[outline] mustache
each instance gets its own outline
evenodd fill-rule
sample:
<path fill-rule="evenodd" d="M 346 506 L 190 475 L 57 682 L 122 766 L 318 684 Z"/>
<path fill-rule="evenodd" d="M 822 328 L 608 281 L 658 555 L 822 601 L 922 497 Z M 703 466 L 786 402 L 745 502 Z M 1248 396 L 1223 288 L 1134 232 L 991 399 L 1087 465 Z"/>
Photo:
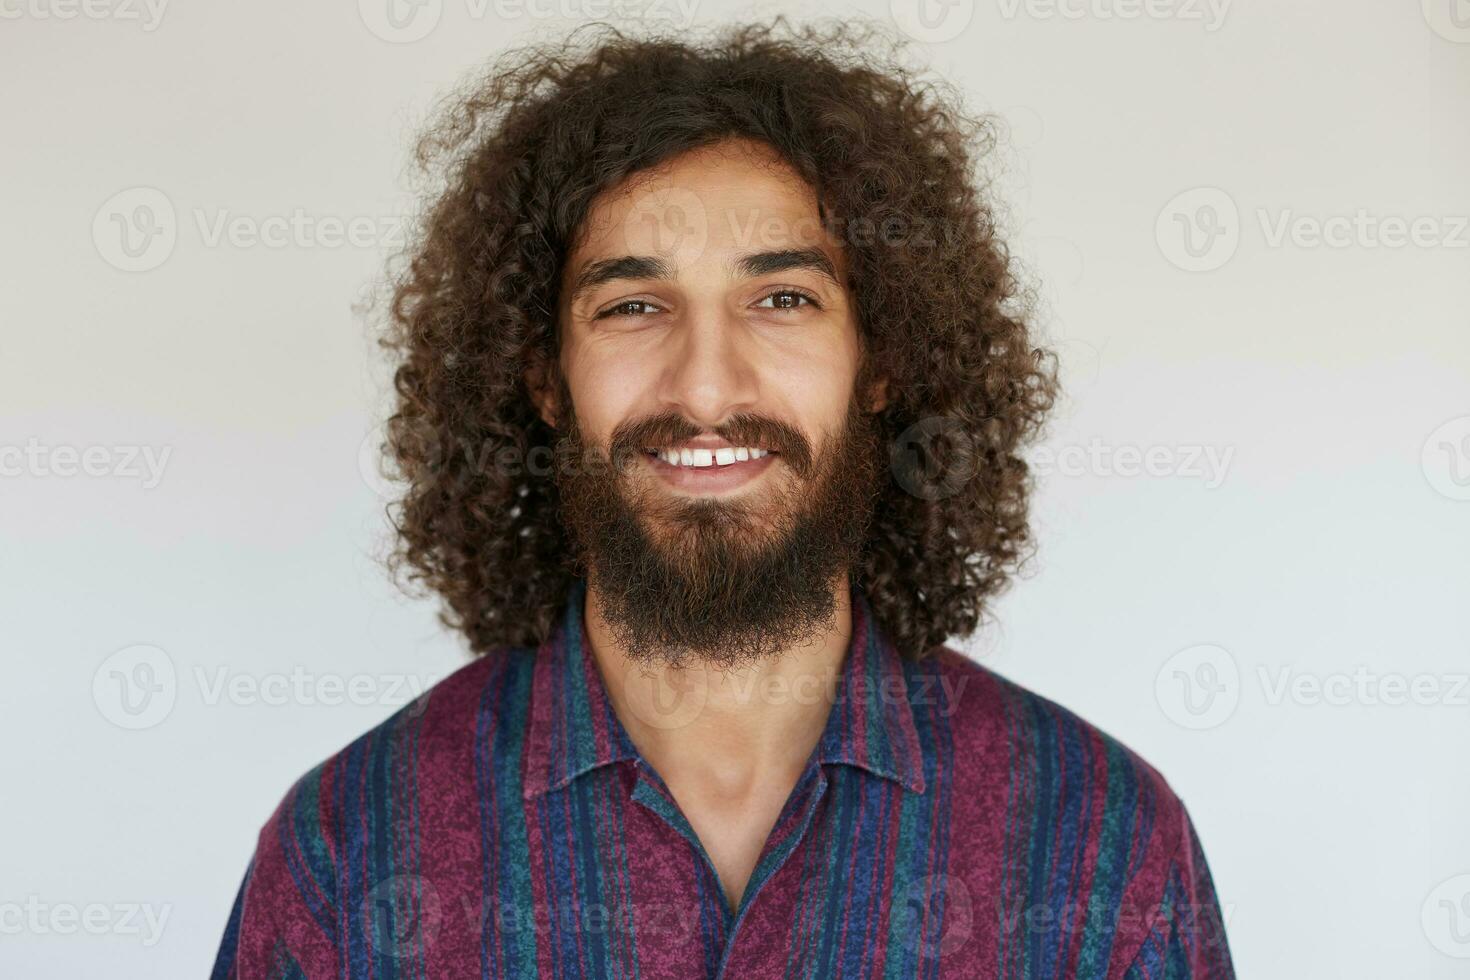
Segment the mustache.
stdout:
<path fill-rule="evenodd" d="M 814 461 L 810 444 L 798 429 L 777 419 L 752 413 L 739 413 L 724 424 L 713 428 L 714 434 L 733 445 L 761 446 L 776 451 L 799 476 L 809 476 Z M 646 447 L 667 445 L 687 441 L 705 433 L 706 429 L 688 420 L 678 413 L 670 412 L 622 422 L 614 430 L 609 441 L 609 454 L 614 461 L 632 460 L 642 455 Z"/>

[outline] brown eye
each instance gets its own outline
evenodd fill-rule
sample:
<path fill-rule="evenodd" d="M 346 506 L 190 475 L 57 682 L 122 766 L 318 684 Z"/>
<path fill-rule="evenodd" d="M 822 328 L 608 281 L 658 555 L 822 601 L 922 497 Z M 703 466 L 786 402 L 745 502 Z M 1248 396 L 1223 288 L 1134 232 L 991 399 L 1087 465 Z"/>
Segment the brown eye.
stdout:
<path fill-rule="evenodd" d="M 638 299 L 622 301 L 596 314 L 592 319 L 601 319 L 609 317 L 628 316 L 636 316 L 641 315 L 649 309 L 659 309 L 655 305 L 645 300 Z"/>
<path fill-rule="evenodd" d="M 766 295 L 759 303 L 764 303 L 768 300 L 779 300 L 772 306 L 766 308 L 789 310 L 799 309 L 803 301 L 819 309 L 821 304 L 810 294 L 800 290 L 788 288 L 783 288 Z"/>

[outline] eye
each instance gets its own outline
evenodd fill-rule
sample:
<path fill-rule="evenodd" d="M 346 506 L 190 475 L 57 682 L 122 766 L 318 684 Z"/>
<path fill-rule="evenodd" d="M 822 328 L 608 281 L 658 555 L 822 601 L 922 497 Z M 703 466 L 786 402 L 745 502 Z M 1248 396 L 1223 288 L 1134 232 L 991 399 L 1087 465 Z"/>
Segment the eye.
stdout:
<path fill-rule="evenodd" d="M 645 299 L 632 299 L 619 302 L 595 314 L 592 319 L 602 319 L 610 317 L 622 317 L 642 315 L 650 310 L 656 310 L 661 309 L 655 304 Z"/>
<path fill-rule="evenodd" d="M 803 301 L 816 308 L 820 309 L 821 305 L 815 296 L 805 291 L 791 287 L 783 287 L 762 298 L 757 305 L 761 305 L 770 300 L 776 299 L 781 300 L 773 306 L 764 307 L 770 309 L 792 310 L 799 309 Z"/>

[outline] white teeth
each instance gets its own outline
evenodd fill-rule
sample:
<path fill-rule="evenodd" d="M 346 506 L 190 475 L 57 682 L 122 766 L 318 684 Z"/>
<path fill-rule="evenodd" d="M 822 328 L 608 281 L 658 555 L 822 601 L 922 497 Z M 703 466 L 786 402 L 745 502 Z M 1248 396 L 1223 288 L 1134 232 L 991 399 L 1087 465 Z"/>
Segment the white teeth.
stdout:
<path fill-rule="evenodd" d="M 707 449 L 671 449 L 659 450 L 656 455 L 666 463 L 676 466 L 696 467 L 723 466 L 738 462 L 761 459 L 768 454 L 769 450 L 747 447 L 724 447 L 713 450 Z"/>

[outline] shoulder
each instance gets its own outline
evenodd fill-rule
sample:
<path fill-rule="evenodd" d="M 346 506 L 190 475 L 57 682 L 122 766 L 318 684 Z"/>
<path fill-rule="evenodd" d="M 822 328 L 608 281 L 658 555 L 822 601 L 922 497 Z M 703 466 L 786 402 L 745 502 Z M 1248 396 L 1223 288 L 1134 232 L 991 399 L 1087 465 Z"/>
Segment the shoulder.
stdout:
<path fill-rule="evenodd" d="M 305 772 L 290 784 L 259 832 L 217 955 L 214 976 L 325 976 L 340 973 L 340 952 L 359 918 L 340 914 L 344 908 L 375 908 L 383 888 L 394 888 L 401 879 L 395 864 L 403 822 L 416 827 L 419 816 L 453 812 L 477 783 L 463 768 L 479 763 L 498 769 L 498 760 L 485 760 L 476 747 L 495 744 L 525 698 L 533 651 L 507 649 L 467 664 Z"/>
<path fill-rule="evenodd" d="M 951 772 L 956 822 L 964 831 L 966 842 L 999 859 L 993 886 L 1007 911 L 1046 923 L 1065 923 L 1081 913 L 1081 924 L 1070 937 L 1080 951 L 1106 949 L 1109 968 L 1095 973 L 1115 977 L 1157 929 L 1161 908 L 1174 901 L 1183 869 L 1204 865 L 1189 849 L 1196 844 L 1184 804 L 1160 772 L 1129 746 L 1064 706 L 1001 675 L 952 648 L 942 647 L 916 667 L 930 676 L 946 712 L 915 710 L 916 724 L 926 729 L 933 752 L 949 751 L 948 766 L 936 759 L 935 770 Z M 1078 910 L 1105 910 L 1100 920 Z M 1207 892 L 1208 882 L 1192 886 Z"/>
<path fill-rule="evenodd" d="M 944 645 L 922 663 L 933 676 L 938 699 L 951 714 L 954 738 L 968 749 L 984 754 L 993 765 L 1002 754 L 1014 770 L 1036 780 L 1055 783 L 1058 791 L 1102 796 L 1111 809 L 1127 805 L 1146 821 L 1171 816 L 1181 802 L 1163 775 L 1131 747 L 1063 705 L 1009 679 L 951 647 Z"/>
<path fill-rule="evenodd" d="M 930 673 L 940 709 L 914 713 L 929 715 L 929 730 L 945 729 L 945 739 L 951 744 L 953 780 L 969 792 L 982 791 L 990 799 L 1006 799 L 1010 817 L 1041 839 L 1031 850 L 1034 855 L 1053 847 L 1081 847 L 1095 864 L 1127 870 L 1145 890 L 1161 889 L 1170 864 L 1185 842 L 1189 822 L 1183 803 L 1161 772 L 1128 745 L 1066 707 L 1007 678 L 946 645 L 920 663 L 920 671 Z"/>
<path fill-rule="evenodd" d="M 464 666 L 293 780 L 260 830 L 221 945 L 214 975 L 331 975 L 339 972 L 338 955 L 358 919 L 340 914 L 344 908 L 375 908 L 383 893 L 404 881 L 399 865 L 404 830 L 437 819 L 444 848 L 458 847 L 457 834 L 473 833 L 457 815 L 474 812 L 473 800 L 484 779 L 519 779 L 519 753 L 505 747 L 508 732 L 523 730 L 535 650 L 506 647 Z"/>
<path fill-rule="evenodd" d="M 1182 958 L 1192 966 L 1188 976 L 1230 977 L 1225 928 L 1206 863 L 1186 807 L 1159 770 L 1118 739 L 1054 701 L 1014 682 L 944 645 L 913 670 L 929 676 L 943 710 L 914 710 L 914 720 L 930 746 L 934 771 L 951 771 L 954 822 L 992 873 L 979 878 L 1003 911 L 1004 923 L 1024 923 L 1027 930 L 1053 930 L 1065 976 L 1119 977 L 1137 964 L 1140 976 L 1158 976 L 1153 959 Z"/>
<path fill-rule="evenodd" d="M 376 824 L 407 803 L 418 809 L 435 808 L 466 784 L 473 790 L 472 772 L 477 765 L 514 769 L 506 759 L 494 757 L 504 744 L 503 731 L 524 728 L 535 650 L 509 647 L 495 650 L 464 665 L 292 781 L 259 835 L 257 859 L 269 854 L 295 854 L 321 861 L 323 875 L 346 839 L 374 832 Z"/>

